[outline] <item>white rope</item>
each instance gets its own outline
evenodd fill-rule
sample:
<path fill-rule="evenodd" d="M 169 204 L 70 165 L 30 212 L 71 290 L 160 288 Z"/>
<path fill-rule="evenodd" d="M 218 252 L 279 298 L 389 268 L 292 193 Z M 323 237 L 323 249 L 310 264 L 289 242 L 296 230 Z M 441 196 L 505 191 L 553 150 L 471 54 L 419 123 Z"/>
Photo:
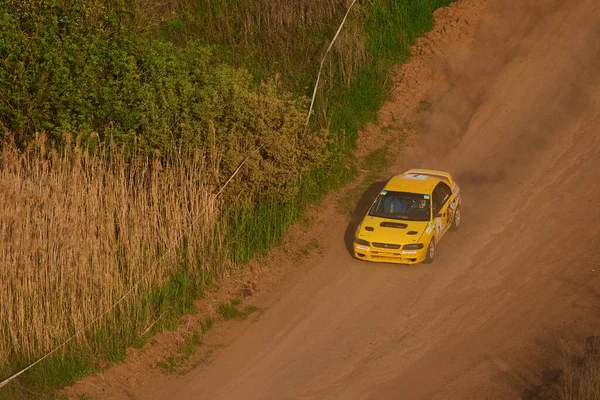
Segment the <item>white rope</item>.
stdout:
<path fill-rule="evenodd" d="M 72 336 L 63 342 L 45 355 L 18 372 L 0 382 L 0 388 L 4 387 L 10 382 L 42 361 L 46 359 L 69 343 L 74 339 L 86 331 L 97 322 L 107 315 L 118 305 L 128 297 L 156 268 L 159 264 L 169 253 L 175 249 L 174 245 L 170 246 L 160 259 L 156 261 L 154 265 L 118 300 L 96 318 L 78 331 Z M 251 153 L 244 159 L 225 183 L 221 187 L 218 192 L 214 195 L 214 199 L 218 198 L 220 195 L 238 173 L 252 154 Z M 195 225 L 199 220 L 198 218 L 176 239 L 175 244 L 179 242 Z M 206 204 L 200 213 L 204 213 L 210 204 Z M 253 153 L 257 152 L 264 146 L 262 145 L 257 148 Z"/>
<path fill-rule="evenodd" d="M 321 73 L 326 57 L 340 33 L 342 28 L 345 23 L 348 16 L 352 8 L 357 1 L 358 0 L 353 0 L 346 13 L 335 35 L 326 51 L 321 60 L 320 66 L 317 77 L 309 110 L 306 122 L 305 127 L 304 133 L 306 133 L 312 112 L 320 79 Z"/>

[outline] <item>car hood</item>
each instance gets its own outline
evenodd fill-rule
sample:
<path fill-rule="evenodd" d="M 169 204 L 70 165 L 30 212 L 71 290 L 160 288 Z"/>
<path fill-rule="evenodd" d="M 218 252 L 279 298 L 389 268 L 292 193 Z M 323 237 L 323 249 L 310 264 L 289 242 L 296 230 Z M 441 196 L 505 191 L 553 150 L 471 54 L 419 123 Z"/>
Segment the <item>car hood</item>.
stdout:
<path fill-rule="evenodd" d="M 403 244 L 417 243 L 430 222 L 427 221 L 408 221 L 366 216 L 360 225 L 356 233 L 358 238 L 372 242 L 395 244 Z"/>

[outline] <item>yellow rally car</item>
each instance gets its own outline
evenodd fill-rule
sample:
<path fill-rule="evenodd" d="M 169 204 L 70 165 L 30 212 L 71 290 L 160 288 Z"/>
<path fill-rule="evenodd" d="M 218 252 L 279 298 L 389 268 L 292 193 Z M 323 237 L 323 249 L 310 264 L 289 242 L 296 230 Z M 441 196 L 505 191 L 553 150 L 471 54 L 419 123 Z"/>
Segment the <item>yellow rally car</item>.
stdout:
<path fill-rule="evenodd" d="M 461 222 L 461 207 L 460 188 L 449 173 L 440 171 L 417 169 L 412 169 L 403 174 L 394 176 L 386 185 L 375 200 L 367 214 L 356 229 L 353 246 L 355 258 L 362 260 L 408 264 L 413 264 L 422 262 L 431 263 L 434 259 L 437 245 L 448 230 L 457 230 Z"/>

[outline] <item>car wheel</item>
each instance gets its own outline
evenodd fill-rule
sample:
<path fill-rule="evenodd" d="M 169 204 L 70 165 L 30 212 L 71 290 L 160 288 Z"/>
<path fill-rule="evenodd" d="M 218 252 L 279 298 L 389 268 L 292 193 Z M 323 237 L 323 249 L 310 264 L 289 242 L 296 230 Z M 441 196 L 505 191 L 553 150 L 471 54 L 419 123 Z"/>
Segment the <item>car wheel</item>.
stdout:
<path fill-rule="evenodd" d="M 424 262 L 428 264 L 433 262 L 435 255 L 436 247 L 435 242 L 435 238 L 432 238 L 427 249 L 427 251 L 426 258 Z"/>
<path fill-rule="evenodd" d="M 454 213 L 453 219 L 450 230 L 455 231 L 459 230 L 462 220 L 462 215 L 460 205 L 458 205 Z"/>

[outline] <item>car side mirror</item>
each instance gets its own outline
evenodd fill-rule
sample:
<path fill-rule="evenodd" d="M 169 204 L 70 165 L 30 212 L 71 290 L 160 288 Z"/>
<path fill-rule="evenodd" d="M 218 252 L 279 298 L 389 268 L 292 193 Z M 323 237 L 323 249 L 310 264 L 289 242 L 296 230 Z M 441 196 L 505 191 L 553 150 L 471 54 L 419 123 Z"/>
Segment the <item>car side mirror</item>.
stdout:
<path fill-rule="evenodd" d="M 438 218 L 442 216 L 441 212 L 438 212 L 435 214 L 435 218 Z"/>

